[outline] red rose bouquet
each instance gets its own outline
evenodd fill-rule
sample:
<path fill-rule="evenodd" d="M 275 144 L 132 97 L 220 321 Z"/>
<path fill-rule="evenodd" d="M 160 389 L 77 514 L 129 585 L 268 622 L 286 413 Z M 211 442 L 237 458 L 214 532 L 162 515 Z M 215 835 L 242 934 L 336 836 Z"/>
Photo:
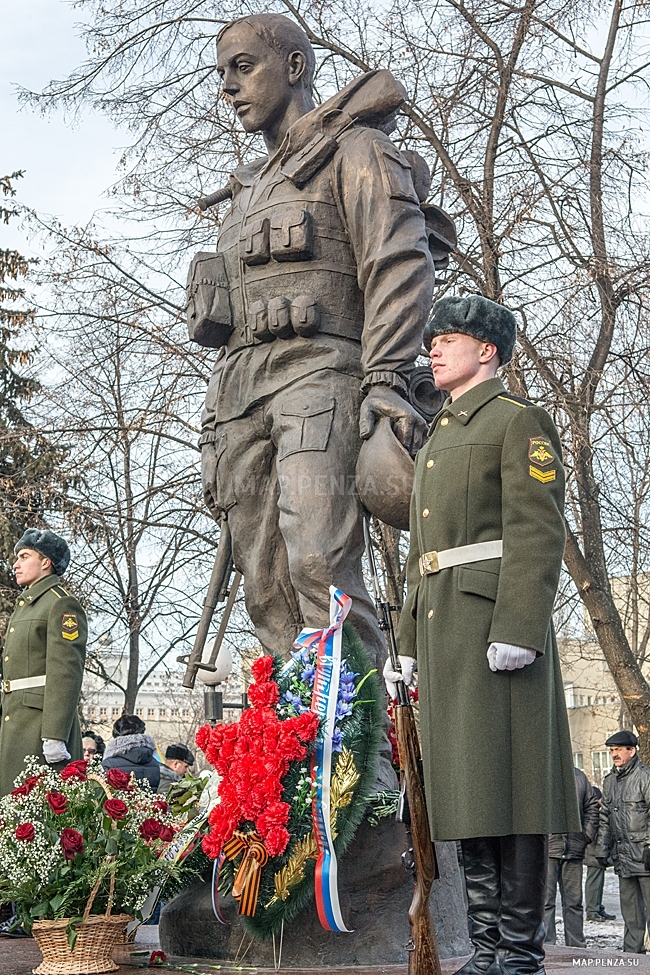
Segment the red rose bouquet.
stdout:
<path fill-rule="evenodd" d="M 92 909 L 94 914 L 104 913 L 108 904 L 110 877 L 114 874 L 113 914 L 135 914 L 150 890 L 171 875 L 176 875 L 183 868 L 159 858 L 176 831 L 166 803 L 119 770 L 111 770 L 104 776 L 100 763 L 71 762 L 60 772 L 29 758 L 26 771 L 16 781 L 16 788 L 0 801 L 0 903 L 16 902 L 16 915 L 28 933 L 34 921 L 69 918 L 68 941 L 74 944 L 76 924 L 80 921 L 92 889 L 99 884 Z"/>

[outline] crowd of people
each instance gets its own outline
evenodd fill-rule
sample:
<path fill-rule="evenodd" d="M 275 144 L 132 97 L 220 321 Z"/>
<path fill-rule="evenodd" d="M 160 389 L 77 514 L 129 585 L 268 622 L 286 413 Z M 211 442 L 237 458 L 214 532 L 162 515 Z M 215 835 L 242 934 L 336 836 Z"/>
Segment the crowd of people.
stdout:
<path fill-rule="evenodd" d="M 90 760 L 101 756 L 103 769 L 117 768 L 129 774 L 133 773 L 137 781 L 147 780 L 154 791 L 167 792 L 170 786 L 181 779 L 194 763 L 194 755 L 186 745 L 180 742 L 167 746 L 165 753 L 165 763 L 160 762 L 156 757 L 157 749 L 153 738 L 146 733 L 146 725 L 139 716 L 124 713 L 114 724 L 112 730 L 112 739 L 106 744 L 101 736 L 91 731 L 84 731 L 82 737 L 84 758 Z"/>

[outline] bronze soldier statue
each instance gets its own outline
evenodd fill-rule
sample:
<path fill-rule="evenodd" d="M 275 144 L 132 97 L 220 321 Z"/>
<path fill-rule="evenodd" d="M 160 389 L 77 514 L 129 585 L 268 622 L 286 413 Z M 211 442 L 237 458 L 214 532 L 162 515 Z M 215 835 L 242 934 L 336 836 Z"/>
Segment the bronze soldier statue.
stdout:
<path fill-rule="evenodd" d="M 379 419 L 387 416 L 399 441 L 413 455 L 421 444 L 426 425 L 406 399 L 406 373 L 418 354 L 432 298 L 434 267 L 408 154 L 399 151 L 382 129 L 390 128 L 405 91 L 386 70 L 363 75 L 316 109 L 311 94 L 315 58 L 306 34 L 292 21 L 274 13 L 236 19 L 217 38 L 217 71 L 245 131 L 262 133 L 269 154 L 236 170 L 223 197 L 232 195 L 232 205 L 221 225 L 216 254 L 197 254 L 190 271 L 188 316 L 191 336 L 202 344 L 220 347 L 206 398 L 201 439 L 204 498 L 214 517 L 226 516 L 232 537 L 234 563 L 244 574 L 246 606 L 264 650 L 286 654 L 302 626 L 320 627 L 327 621 L 330 583 L 353 597 L 351 619 L 379 668 L 387 651 L 360 568 L 363 550 L 362 509 L 354 488 L 355 467 L 363 438 L 370 437 Z M 378 785 L 395 783 L 385 754 Z"/>

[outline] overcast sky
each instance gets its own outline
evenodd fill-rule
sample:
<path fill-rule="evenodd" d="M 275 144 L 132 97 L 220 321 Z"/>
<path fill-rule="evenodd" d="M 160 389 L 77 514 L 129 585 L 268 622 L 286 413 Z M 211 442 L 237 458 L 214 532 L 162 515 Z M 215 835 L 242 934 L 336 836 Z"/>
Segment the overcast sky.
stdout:
<path fill-rule="evenodd" d="M 94 212 L 110 204 L 102 195 L 113 181 L 122 141 L 120 135 L 102 115 L 88 112 L 72 127 L 59 112 L 46 118 L 17 102 L 16 85 L 39 92 L 50 80 L 66 77 L 85 58 L 85 47 L 75 26 L 83 12 L 60 0 L 0 0 L 0 176 L 23 169 L 26 175 L 16 183 L 20 201 L 44 214 L 56 215 L 66 224 L 87 222 Z M 22 235 L 11 225 L 0 227 L 0 248 L 16 247 L 29 251 Z"/>

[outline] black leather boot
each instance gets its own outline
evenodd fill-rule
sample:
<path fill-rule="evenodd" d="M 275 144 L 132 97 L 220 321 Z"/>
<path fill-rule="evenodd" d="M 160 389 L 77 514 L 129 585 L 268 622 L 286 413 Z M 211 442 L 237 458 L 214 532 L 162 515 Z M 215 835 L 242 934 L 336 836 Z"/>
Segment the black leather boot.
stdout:
<path fill-rule="evenodd" d="M 548 846 L 547 835 L 526 834 L 501 837 L 501 903 L 499 917 L 499 940 L 495 962 L 488 971 L 487 975 L 544 975 L 543 963 L 545 954 L 543 944 L 545 932 L 544 916 Z"/>
<path fill-rule="evenodd" d="M 495 959 L 495 953 L 499 939 L 498 916 L 500 901 L 500 837 L 480 837 L 461 840 L 463 863 L 468 903 L 468 914 L 471 924 L 471 940 L 475 950 L 474 956 L 460 969 L 457 975 L 484 975 Z"/>

